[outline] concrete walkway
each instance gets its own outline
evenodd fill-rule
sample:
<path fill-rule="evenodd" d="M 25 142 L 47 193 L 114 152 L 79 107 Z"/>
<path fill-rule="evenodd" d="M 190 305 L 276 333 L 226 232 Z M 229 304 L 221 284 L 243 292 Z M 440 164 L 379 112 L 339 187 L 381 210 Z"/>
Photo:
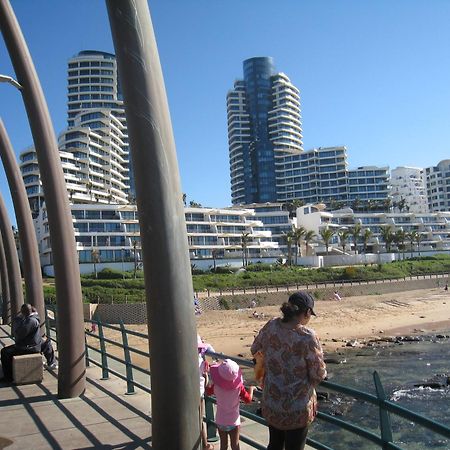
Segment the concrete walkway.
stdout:
<path fill-rule="evenodd" d="M 107 380 L 101 380 L 101 369 L 91 365 L 87 370 L 87 383 L 86 392 L 78 398 L 61 400 L 57 398 L 57 371 L 45 371 L 43 383 L 21 386 L 16 386 L 0 382 L 0 450 L 47 449 L 151 449 L 151 402 L 150 395 L 138 389 L 134 395 L 126 395 L 126 383 L 113 375 Z M 268 441 L 268 432 L 266 428 L 254 422 L 243 418 L 241 434 L 251 438 L 265 446 Z M 0 324 L 0 348 L 12 342 L 8 337 L 9 328 Z M 250 450 L 251 446 L 241 443 L 241 450 Z M 219 449 L 218 441 L 214 448 Z"/>

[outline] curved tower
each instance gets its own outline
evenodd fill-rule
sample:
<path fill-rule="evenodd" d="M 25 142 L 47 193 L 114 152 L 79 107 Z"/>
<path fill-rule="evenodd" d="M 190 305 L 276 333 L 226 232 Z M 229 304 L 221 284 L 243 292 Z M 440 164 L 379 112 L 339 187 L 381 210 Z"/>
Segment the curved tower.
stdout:
<path fill-rule="evenodd" d="M 235 81 L 234 88 L 227 96 L 228 129 L 232 204 L 242 204 L 272 202 L 277 201 L 277 158 L 290 154 L 298 154 L 303 151 L 299 91 L 284 74 L 276 72 L 272 57 L 256 57 L 245 60 L 243 64 L 244 79 Z"/>

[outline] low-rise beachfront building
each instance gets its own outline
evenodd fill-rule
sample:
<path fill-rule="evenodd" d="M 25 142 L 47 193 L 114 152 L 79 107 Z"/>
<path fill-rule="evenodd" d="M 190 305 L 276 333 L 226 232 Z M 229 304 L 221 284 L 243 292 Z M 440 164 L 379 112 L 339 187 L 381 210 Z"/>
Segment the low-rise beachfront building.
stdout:
<path fill-rule="evenodd" d="M 213 265 L 213 260 L 218 264 L 242 262 L 242 236 L 246 235 L 247 241 L 248 260 L 262 260 L 267 257 L 273 260 L 281 255 L 278 244 L 272 241 L 271 233 L 257 217 L 253 209 L 213 208 L 198 208 L 186 207 L 185 212 L 189 248 L 191 260 L 198 268 L 207 268 Z M 107 267 L 123 270 L 131 270 L 136 265 L 141 267 L 141 249 L 136 205 L 90 204 L 72 204 L 71 209 L 81 273 L 92 273 L 94 260 L 98 270 Z M 53 261 L 45 203 L 35 221 L 42 268 L 46 274 L 53 275 Z"/>
<path fill-rule="evenodd" d="M 378 253 L 393 251 L 405 250 L 409 253 L 414 252 L 450 251 L 450 212 L 422 213 L 354 213 L 350 207 L 330 212 L 324 210 L 324 205 L 304 205 L 297 209 L 297 225 L 313 231 L 317 234 L 315 249 L 315 254 L 325 254 L 325 247 L 320 235 L 321 229 L 328 228 L 334 231 L 334 235 L 331 241 L 330 253 L 341 253 L 337 235 L 338 231 L 346 229 L 350 232 L 359 224 L 361 228 L 357 242 L 357 252 Z M 348 253 L 355 253 L 355 244 L 351 234 L 349 234 L 347 244 Z M 395 234 L 400 231 L 400 244 L 393 238 L 388 238 L 386 243 L 386 236 Z M 370 235 L 364 240 L 365 230 L 370 230 Z"/>
<path fill-rule="evenodd" d="M 243 206 L 242 208 L 254 210 L 256 219 L 262 222 L 263 226 L 263 230 L 271 232 L 271 240 L 278 243 L 279 249 L 282 254 L 286 254 L 287 250 L 285 235 L 295 229 L 295 220 L 290 217 L 289 211 L 285 209 L 283 203 L 254 203 Z M 235 209 L 240 208 L 236 206 Z"/>

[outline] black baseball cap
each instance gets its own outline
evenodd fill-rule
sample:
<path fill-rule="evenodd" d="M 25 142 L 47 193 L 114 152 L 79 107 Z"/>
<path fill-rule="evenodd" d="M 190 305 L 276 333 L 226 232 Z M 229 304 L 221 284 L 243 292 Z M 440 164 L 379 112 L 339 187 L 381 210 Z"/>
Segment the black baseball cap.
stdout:
<path fill-rule="evenodd" d="M 312 315 L 317 316 L 316 315 L 313 308 L 314 308 L 314 300 L 312 296 L 312 295 L 305 291 L 299 291 L 294 293 L 289 297 L 288 302 L 291 303 L 296 306 L 300 309 L 310 309 L 312 314 Z"/>

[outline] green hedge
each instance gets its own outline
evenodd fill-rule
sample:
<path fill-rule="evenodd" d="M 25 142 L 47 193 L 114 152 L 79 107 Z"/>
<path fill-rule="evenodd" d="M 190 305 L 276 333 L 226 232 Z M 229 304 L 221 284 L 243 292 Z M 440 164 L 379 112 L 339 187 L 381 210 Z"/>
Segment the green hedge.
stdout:
<path fill-rule="evenodd" d="M 381 265 L 340 267 L 336 268 L 322 268 L 316 269 L 297 267 L 290 267 L 260 263 L 249 265 L 247 270 L 229 274 L 229 268 L 225 267 L 222 271 L 226 273 L 204 273 L 193 276 L 193 284 L 195 292 L 207 289 L 214 291 L 236 288 L 245 288 L 271 286 L 282 286 L 298 284 L 309 284 L 347 280 L 376 280 L 401 278 L 409 276 L 424 275 L 431 273 L 450 272 L 450 255 L 437 255 L 432 257 L 416 258 Z M 144 280 L 140 278 L 135 279 L 128 276 L 123 277 L 122 272 L 106 269 L 98 273 L 110 278 L 100 279 L 82 277 L 81 282 L 84 301 L 105 303 L 140 302 L 145 300 Z M 50 299 L 55 297 L 55 289 L 53 285 L 45 285 L 44 290 L 45 297 Z M 133 276 L 132 272 L 124 273 Z"/>

